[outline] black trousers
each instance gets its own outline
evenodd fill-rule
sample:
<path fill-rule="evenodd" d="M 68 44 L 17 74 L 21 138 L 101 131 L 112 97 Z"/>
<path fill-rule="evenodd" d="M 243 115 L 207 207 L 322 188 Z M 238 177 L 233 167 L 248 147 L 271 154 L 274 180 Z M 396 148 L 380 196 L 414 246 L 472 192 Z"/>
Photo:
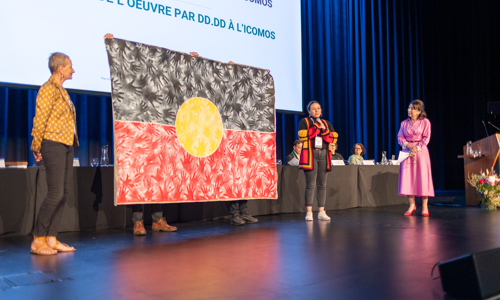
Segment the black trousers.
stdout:
<path fill-rule="evenodd" d="M 231 215 L 247 213 L 247 204 L 248 200 L 240 200 L 238 201 L 231 201 L 227 202 L 228 208 L 229 206 L 229 211 Z"/>
<path fill-rule="evenodd" d="M 317 197 L 318 207 L 325 207 L 326 199 L 326 184 L 328 175 L 327 170 L 327 163 L 330 163 L 327 158 L 327 151 L 326 149 L 314 150 L 313 157 L 313 170 L 304 170 L 305 177 L 306 181 L 305 200 L 305 206 L 312 206 L 315 194 Z"/>
<path fill-rule="evenodd" d="M 63 212 L 65 204 L 70 194 L 71 188 L 73 184 L 73 147 L 61 143 L 48 140 L 42 140 L 41 147 L 41 152 L 46 172 L 46 176 L 48 192 L 46 197 L 43 201 L 39 210 L 35 223 L 33 234 L 35 236 L 57 236 L 60 222 Z"/>

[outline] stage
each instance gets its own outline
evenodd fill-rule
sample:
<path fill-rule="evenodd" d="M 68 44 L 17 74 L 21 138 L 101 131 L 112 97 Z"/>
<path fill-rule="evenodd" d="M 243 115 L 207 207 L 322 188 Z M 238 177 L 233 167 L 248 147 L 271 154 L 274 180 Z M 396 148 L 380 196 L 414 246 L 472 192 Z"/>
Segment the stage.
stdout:
<path fill-rule="evenodd" d="M 113 167 L 76 167 L 74 171 L 73 193 L 67 201 L 59 232 L 76 231 L 90 231 L 110 229 L 123 229 L 132 226 L 131 215 L 133 210 L 128 206 L 114 206 Z M 361 207 L 372 207 L 407 203 L 407 199 L 397 195 L 398 179 L 398 166 L 362 166 L 351 165 L 335 167 L 329 174 L 327 185 L 327 197 L 325 210 L 334 210 Z M 47 192 L 45 172 L 44 167 L 32 167 L 25 169 L 0 169 L 0 236 L 14 236 L 30 234 L 37 211 Z M 305 212 L 304 200 L 305 182 L 304 172 L 296 167 L 278 165 L 277 169 L 278 177 L 278 200 L 249 200 L 248 205 L 249 213 L 256 216 L 273 214 Z M 223 218 L 229 214 L 226 202 L 183 203 L 162 205 L 167 222 L 183 222 Z M 149 206 L 145 205 L 145 224 L 151 224 Z M 317 209 L 315 202 L 313 209 Z"/>
<path fill-rule="evenodd" d="M 380 207 L 333 210 L 327 211 L 332 218 L 330 222 L 317 221 L 305 222 L 303 213 L 261 216 L 259 223 L 232 227 L 226 220 L 174 223 L 180 231 L 171 233 L 152 233 L 149 227 L 147 236 L 136 237 L 128 230 L 105 230 L 97 232 L 60 233 L 60 240 L 76 247 L 78 251 L 49 257 L 33 256 L 29 254 L 30 236 L 0 238 L 0 299 L 254 299 L 453 299 L 444 295 L 440 280 L 431 280 L 431 269 L 436 262 L 448 260 L 466 254 L 500 247 L 500 212 L 482 210 L 476 207 L 430 206 L 430 219 L 419 216 L 403 217 L 407 204 Z"/>

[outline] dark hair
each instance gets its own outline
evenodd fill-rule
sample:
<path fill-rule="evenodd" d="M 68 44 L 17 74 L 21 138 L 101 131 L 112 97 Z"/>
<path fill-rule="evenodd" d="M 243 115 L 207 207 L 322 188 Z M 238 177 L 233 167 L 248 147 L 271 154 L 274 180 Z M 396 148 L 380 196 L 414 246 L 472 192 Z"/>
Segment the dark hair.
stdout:
<path fill-rule="evenodd" d="M 304 143 L 300 140 L 295 140 L 293 145 L 294 147 L 298 144 L 301 144 Z"/>
<path fill-rule="evenodd" d="M 419 117 L 417 118 L 423 119 L 427 118 L 427 115 L 425 111 L 425 107 L 423 101 L 416 99 L 417 100 L 413 100 L 410 104 L 412 106 L 419 111 L 420 111 Z"/>
<path fill-rule="evenodd" d="M 51 72 L 51 74 L 52 74 L 56 73 L 59 66 L 66 66 L 67 62 L 66 59 L 70 59 L 69 58 L 66 54 L 58 52 L 54 52 L 56 53 L 52 53 L 50 57 L 49 56 L 49 61 L 48 65 Z"/>
<path fill-rule="evenodd" d="M 318 101 L 314 100 L 310 101 L 307 105 L 307 110 L 309 113 L 310 107 L 311 105 L 315 103 L 316 103 L 321 106 L 321 105 Z"/>
<path fill-rule="evenodd" d="M 361 143 L 355 143 L 351 150 L 351 153 L 354 154 L 355 154 L 355 149 L 356 145 L 359 145 L 361 147 L 362 151 L 360 155 L 364 155 L 366 151 L 364 145 Z"/>

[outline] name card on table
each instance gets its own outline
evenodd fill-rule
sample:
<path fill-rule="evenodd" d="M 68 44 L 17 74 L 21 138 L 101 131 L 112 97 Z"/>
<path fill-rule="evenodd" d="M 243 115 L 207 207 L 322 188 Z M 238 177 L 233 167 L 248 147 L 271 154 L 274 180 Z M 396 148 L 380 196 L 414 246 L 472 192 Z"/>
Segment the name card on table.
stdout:
<path fill-rule="evenodd" d="M 79 158 L 74 158 L 73 163 L 73 167 L 80 167 L 79 160 Z"/>
<path fill-rule="evenodd" d="M 0 168 L 5 168 L 5 159 L 4 158 L 0 158 Z"/>
<path fill-rule="evenodd" d="M 374 160 L 363 160 L 361 164 L 364 165 L 375 165 Z"/>
<path fill-rule="evenodd" d="M 345 164 L 343 160 L 331 160 L 331 166 L 345 166 Z"/>
<path fill-rule="evenodd" d="M 299 161 L 298 159 L 294 157 L 294 158 L 289 161 L 288 164 L 288 165 L 295 166 L 299 166 Z"/>

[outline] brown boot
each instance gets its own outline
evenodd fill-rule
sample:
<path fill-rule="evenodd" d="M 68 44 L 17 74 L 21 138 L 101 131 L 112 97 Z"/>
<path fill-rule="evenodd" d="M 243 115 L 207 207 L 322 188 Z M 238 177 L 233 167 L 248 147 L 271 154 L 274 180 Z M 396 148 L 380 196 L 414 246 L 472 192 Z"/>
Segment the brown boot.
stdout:
<path fill-rule="evenodd" d="M 177 231 L 177 227 L 168 225 L 165 219 L 166 218 L 162 218 L 157 222 L 153 222 L 152 225 L 152 230 L 155 231 Z"/>
<path fill-rule="evenodd" d="M 143 222 L 139 221 L 138 221 L 134 223 L 133 234 L 137 236 L 146 235 L 146 231 L 144 227 Z"/>

